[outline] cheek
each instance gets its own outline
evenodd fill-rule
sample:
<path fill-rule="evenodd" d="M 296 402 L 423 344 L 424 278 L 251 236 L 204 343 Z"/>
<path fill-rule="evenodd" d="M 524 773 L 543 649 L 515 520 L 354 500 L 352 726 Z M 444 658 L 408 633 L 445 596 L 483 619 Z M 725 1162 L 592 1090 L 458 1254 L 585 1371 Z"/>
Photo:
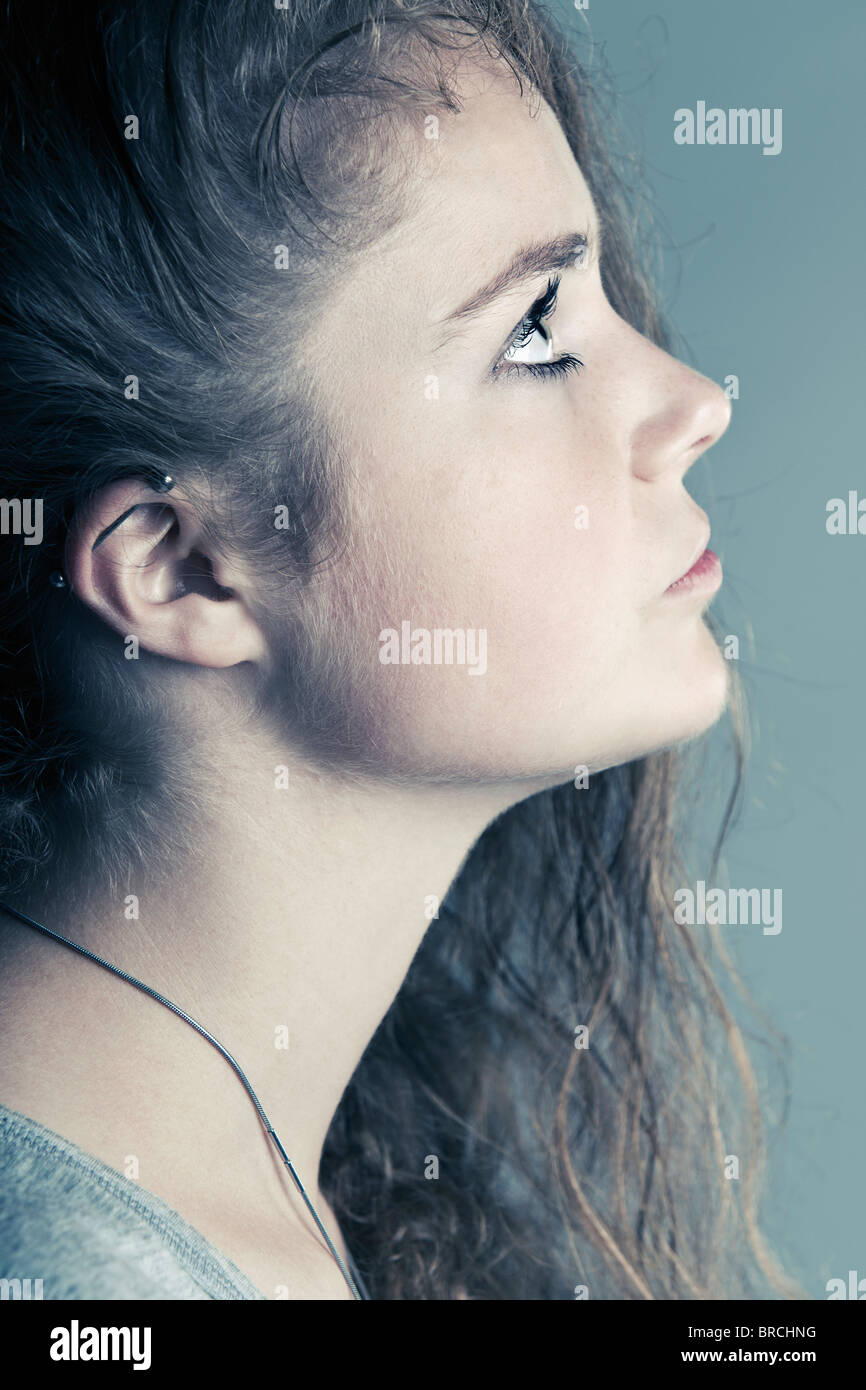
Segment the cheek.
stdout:
<path fill-rule="evenodd" d="M 537 719 L 564 697 L 572 701 L 606 685 L 621 667 L 623 654 L 635 637 L 634 576 L 626 562 L 627 519 L 615 497 L 588 494 L 590 526 L 577 526 L 570 488 L 551 485 L 542 479 L 532 500 L 491 521 L 488 534 L 474 548 L 458 581 L 467 601 L 489 630 L 491 684 L 521 718 L 533 708 Z"/>
<path fill-rule="evenodd" d="M 629 674 L 628 659 L 635 646 L 637 604 L 634 565 L 629 563 L 630 524 L 625 487 L 611 482 L 612 467 L 578 470 L 579 444 L 561 445 L 534 460 L 513 447 L 508 454 L 491 438 L 476 437 L 471 452 L 451 441 L 452 466 L 442 470 L 443 447 L 429 461 L 412 454 L 419 482 L 407 487 L 405 473 L 393 473 L 368 505 L 353 563 L 354 646 L 366 694 L 368 721 L 391 758 L 441 767 L 501 768 L 510 756 L 516 770 L 536 759 L 546 765 L 557 748 L 567 763 L 581 718 L 597 723 L 607 692 Z M 465 634 L 466 663 L 436 662 L 436 629 Z M 380 662 L 380 632 L 393 630 L 400 661 Z M 417 635 L 429 631 L 432 659 L 414 663 L 412 649 L 425 656 Z"/>

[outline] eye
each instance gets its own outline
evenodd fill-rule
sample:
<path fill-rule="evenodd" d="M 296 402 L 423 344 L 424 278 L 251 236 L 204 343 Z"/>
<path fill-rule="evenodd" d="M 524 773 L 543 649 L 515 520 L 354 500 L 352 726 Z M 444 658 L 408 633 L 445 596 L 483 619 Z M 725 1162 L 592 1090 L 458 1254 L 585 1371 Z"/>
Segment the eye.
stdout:
<path fill-rule="evenodd" d="M 584 364 L 574 355 L 566 353 L 554 359 L 552 339 L 544 321 L 554 313 L 560 282 L 559 278 L 549 282 L 546 291 L 533 305 L 517 329 L 495 365 L 492 374 L 496 377 L 527 373 L 545 378 L 565 376 L 571 372 L 577 372 Z"/>

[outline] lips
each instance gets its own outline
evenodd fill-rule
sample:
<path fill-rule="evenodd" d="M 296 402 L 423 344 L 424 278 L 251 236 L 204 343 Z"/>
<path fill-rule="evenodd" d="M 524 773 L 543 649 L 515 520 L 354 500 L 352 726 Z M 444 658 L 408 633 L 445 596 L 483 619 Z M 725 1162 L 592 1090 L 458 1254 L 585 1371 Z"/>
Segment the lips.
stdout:
<path fill-rule="evenodd" d="M 669 588 L 687 575 L 697 563 L 707 548 L 711 534 L 711 528 L 709 522 L 705 517 L 705 523 L 702 528 L 701 537 L 693 549 L 690 559 L 686 565 L 671 582 L 667 587 Z"/>
<path fill-rule="evenodd" d="M 663 597 L 668 598 L 680 595 L 710 594 L 718 589 L 722 581 L 722 569 L 717 555 L 707 547 L 697 561 L 687 573 L 669 586 Z"/>

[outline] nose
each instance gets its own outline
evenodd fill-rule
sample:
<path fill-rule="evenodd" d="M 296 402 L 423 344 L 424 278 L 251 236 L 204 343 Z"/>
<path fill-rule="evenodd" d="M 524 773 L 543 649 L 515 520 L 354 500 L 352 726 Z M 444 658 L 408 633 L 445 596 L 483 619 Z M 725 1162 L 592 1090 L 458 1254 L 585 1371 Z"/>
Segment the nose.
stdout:
<path fill-rule="evenodd" d="M 633 398 L 636 407 L 631 432 L 631 454 L 634 476 L 652 482 L 666 472 L 681 478 L 703 452 L 714 444 L 728 428 L 732 412 L 731 400 L 718 384 L 630 329 L 641 342 L 631 368 L 640 377 Z"/>

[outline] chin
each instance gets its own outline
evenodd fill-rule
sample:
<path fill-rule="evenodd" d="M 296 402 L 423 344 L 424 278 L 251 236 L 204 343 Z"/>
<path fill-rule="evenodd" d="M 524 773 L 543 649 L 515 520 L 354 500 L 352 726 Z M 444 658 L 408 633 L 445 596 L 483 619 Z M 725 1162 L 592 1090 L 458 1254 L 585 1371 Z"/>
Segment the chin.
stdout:
<path fill-rule="evenodd" d="M 710 634 L 706 632 L 706 641 L 679 669 L 673 664 L 654 679 L 637 680 L 633 685 L 644 692 L 638 709 L 632 708 L 630 717 L 624 713 L 621 737 L 612 736 L 595 761 L 597 769 L 631 761 L 696 739 L 713 727 L 726 711 L 730 698 L 730 668 Z"/>
<path fill-rule="evenodd" d="M 728 706 L 730 695 L 730 674 L 729 664 L 719 650 L 709 633 L 707 633 L 707 655 L 696 658 L 671 704 L 671 710 L 676 710 L 676 717 L 671 722 L 673 726 L 664 741 L 664 746 L 689 741 L 707 732 L 721 718 Z"/>

